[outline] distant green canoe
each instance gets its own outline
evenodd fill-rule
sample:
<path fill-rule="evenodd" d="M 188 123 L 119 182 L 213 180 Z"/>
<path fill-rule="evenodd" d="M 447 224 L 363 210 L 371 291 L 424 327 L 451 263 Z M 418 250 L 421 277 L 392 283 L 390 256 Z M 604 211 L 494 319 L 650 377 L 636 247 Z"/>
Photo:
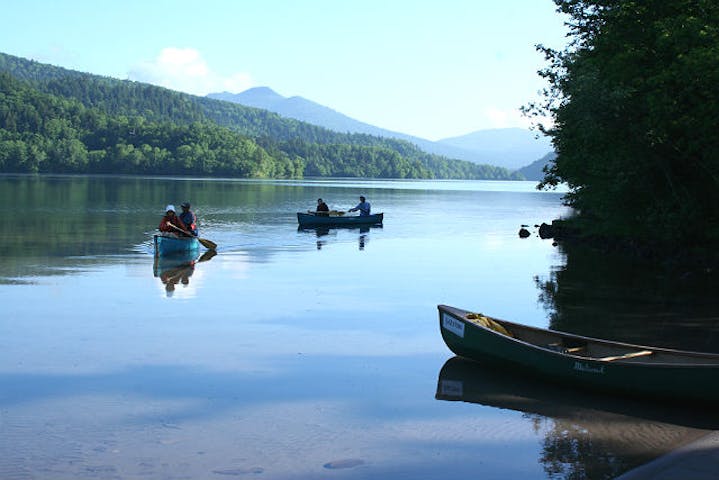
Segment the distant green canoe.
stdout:
<path fill-rule="evenodd" d="M 614 342 L 522 325 L 439 304 L 440 331 L 444 341 L 452 352 L 471 360 L 513 368 L 528 375 L 539 375 L 547 380 L 567 383 L 577 386 L 638 396 L 647 395 L 658 398 L 676 398 L 710 402 L 719 400 L 719 354 L 692 352 Z"/>
<path fill-rule="evenodd" d="M 372 214 L 363 216 L 359 215 L 344 215 L 344 212 L 337 212 L 340 214 L 326 214 L 322 212 L 317 213 L 313 212 L 303 213 L 298 211 L 297 215 L 298 221 L 300 227 L 335 226 L 365 226 L 383 224 L 383 213 Z"/>

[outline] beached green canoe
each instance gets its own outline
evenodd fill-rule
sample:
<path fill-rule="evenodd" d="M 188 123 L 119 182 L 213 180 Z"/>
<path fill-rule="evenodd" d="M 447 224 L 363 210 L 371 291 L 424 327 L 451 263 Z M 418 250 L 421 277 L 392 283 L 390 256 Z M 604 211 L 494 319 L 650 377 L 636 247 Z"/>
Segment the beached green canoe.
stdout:
<path fill-rule="evenodd" d="M 549 381 L 563 382 L 577 386 L 634 395 L 647 395 L 657 398 L 678 398 L 709 402 L 719 400 L 719 354 L 692 352 L 630 344 L 586 337 L 513 323 L 445 305 L 438 305 L 440 329 L 444 341 L 455 354 L 477 361 L 515 369 L 527 375 L 538 375 Z"/>

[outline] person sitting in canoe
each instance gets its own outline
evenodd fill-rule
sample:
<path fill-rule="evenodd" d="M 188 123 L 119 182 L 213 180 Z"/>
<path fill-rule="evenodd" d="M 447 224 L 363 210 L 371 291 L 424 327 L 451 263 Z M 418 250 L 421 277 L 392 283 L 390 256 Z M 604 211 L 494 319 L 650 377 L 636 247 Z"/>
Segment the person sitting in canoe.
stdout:
<path fill-rule="evenodd" d="M 170 232 L 178 234 L 183 234 L 187 236 L 193 236 L 185 227 L 184 224 L 176 214 L 174 205 L 167 205 L 166 212 L 157 228 L 162 232 Z"/>
<path fill-rule="evenodd" d="M 349 212 L 358 211 L 360 212 L 360 216 L 369 216 L 370 214 L 371 206 L 369 202 L 367 202 L 364 196 L 359 196 L 360 202 L 357 206 L 352 208 L 348 210 Z"/>
<path fill-rule="evenodd" d="M 181 204 L 182 212 L 179 216 L 179 219 L 183 222 L 185 229 L 189 231 L 193 236 L 198 236 L 197 222 L 197 218 L 195 214 L 190 210 L 191 206 L 190 202 L 185 202 Z"/>
<path fill-rule="evenodd" d="M 322 215 L 325 216 L 329 215 L 329 209 L 328 205 L 324 202 L 322 198 L 318 198 L 317 203 L 316 212 L 318 215 Z"/>

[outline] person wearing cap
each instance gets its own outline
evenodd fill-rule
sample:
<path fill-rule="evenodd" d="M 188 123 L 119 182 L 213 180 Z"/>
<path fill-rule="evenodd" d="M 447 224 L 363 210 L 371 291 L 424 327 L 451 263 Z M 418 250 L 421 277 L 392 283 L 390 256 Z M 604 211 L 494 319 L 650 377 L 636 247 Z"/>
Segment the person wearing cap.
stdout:
<path fill-rule="evenodd" d="M 191 233 L 185 228 L 184 224 L 176 214 L 174 205 L 167 205 L 165 209 L 165 213 L 158 227 L 159 230 L 163 232 L 170 232 L 178 234 L 184 234 L 190 237 Z"/>
<path fill-rule="evenodd" d="M 350 212 L 359 211 L 361 216 L 369 216 L 370 214 L 371 206 L 369 202 L 367 202 L 364 196 L 359 196 L 360 202 L 357 206 L 352 208 L 348 210 Z"/>
<path fill-rule="evenodd" d="M 179 216 L 185 227 L 193 236 L 198 236 L 197 221 L 196 215 L 190 210 L 191 206 L 189 202 L 185 202 L 181 204 L 182 211 Z"/>

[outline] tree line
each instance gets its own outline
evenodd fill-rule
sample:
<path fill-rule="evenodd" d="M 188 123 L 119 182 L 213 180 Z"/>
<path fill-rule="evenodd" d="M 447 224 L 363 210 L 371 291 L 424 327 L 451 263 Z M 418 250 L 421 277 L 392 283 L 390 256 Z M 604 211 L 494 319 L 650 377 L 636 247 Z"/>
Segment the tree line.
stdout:
<path fill-rule="evenodd" d="M 217 176 L 248 178 L 300 178 L 304 176 L 397 178 L 522 179 L 521 175 L 502 168 L 446 158 L 424 152 L 409 142 L 366 135 L 338 133 L 263 110 L 177 92 L 151 85 L 76 72 L 0 53 L 0 172 L 39 173 L 100 173 Z"/>

